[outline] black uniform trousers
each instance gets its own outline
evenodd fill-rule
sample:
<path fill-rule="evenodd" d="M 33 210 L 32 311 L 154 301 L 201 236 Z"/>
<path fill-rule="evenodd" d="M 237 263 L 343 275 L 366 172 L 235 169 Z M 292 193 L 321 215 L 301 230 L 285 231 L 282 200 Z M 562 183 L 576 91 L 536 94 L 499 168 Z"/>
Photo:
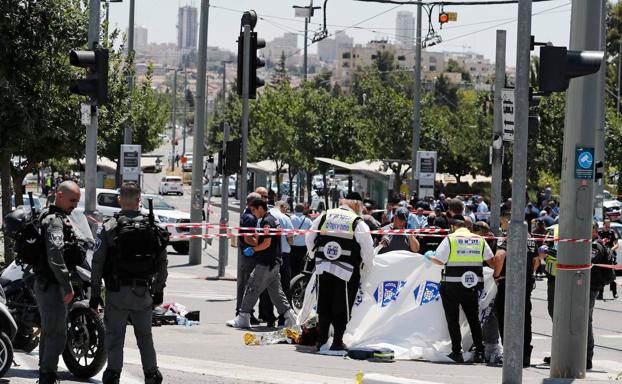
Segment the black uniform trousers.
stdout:
<path fill-rule="evenodd" d="M 460 330 L 459 316 L 461 307 L 464 312 L 470 328 L 473 340 L 473 344 L 476 351 L 484 353 L 484 349 L 481 324 L 479 320 L 479 290 L 477 287 L 467 288 L 458 283 L 451 283 L 441 282 L 440 293 L 445 314 L 452 345 L 452 352 L 459 353 L 462 351 L 461 343 L 462 337 Z"/>
<path fill-rule="evenodd" d="M 301 273 L 304 266 L 305 257 L 307 252 L 307 246 L 298 246 L 292 245 L 291 248 L 290 258 L 291 274 L 292 278 L 296 276 Z"/>
<path fill-rule="evenodd" d="M 282 263 L 280 267 L 280 275 L 281 285 L 287 299 L 291 304 L 291 293 L 290 289 L 291 275 L 290 253 L 282 253 Z M 274 313 L 274 307 L 267 290 L 266 290 L 261 293 L 258 307 L 259 311 L 259 317 L 263 320 L 269 323 L 273 322 L 277 319 Z M 281 325 L 285 322 L 281 315 L 278 320 Z"/>
<path fill-rule="evenodd" d="M 319 283 L 317 312 L 320 329 L 320 345 L 323 345 L 328 339 L 330 326 L 332 323 L 334 330 L 333 344 L 339 344 L 343 342 L 343 338 L 349 318 L 358 289 L 360 278 L 360 274 L 355 271 L 348 283 L 332 274 L 324 272 L 318 276 Z"/>
<path fill-rule="evenodd" d="M 531 344 L 532 338 L 532 321 L 531 312 L 532 310 L 531 295 L 533 287 L 533 279 L 531 276 L 526 284 L 525 301 L 524 338 L 524 347 L 523 356 L 524 364 L 529 364 L 531 355 L 532 348 Z M 502 342 L 503 344 L 504 330 L 504 319 L 505 297 L 505 279 L 502 279 L 497 286 L 497 293 L 494 300 L 495 300 L 494 306 L 495 314 L 498 320 L 499 330 Z"/>

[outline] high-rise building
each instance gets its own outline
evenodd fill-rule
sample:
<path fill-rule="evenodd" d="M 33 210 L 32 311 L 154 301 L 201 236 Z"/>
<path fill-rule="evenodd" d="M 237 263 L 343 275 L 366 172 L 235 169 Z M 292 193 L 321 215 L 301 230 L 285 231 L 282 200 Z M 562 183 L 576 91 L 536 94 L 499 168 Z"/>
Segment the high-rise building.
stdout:
<path fill-rule="evenodd" d="M 196 7 L 190 6 L 184 6 L 179 8 L 178 15 L 178 26 L 177 24 L 178 33 L 177 46 L 179 50 L 196 50 L 197 46 L 198 26 L 198 11 Z"/>
<path fill-rule="evenodd" d="M 414 18 L 412 12 L 404 11 L 397 12 L 395 33 L 396 37 L 396 43 L 409 48 L 414 46 L 415 19 Z"/>
<path fill-rule="evenodd" d="M 134 29 L 134 49 L 137 50 L 141 49 L 147 46 L 148 42 L 148 29 L 144 26 L 135 26 Z"/>

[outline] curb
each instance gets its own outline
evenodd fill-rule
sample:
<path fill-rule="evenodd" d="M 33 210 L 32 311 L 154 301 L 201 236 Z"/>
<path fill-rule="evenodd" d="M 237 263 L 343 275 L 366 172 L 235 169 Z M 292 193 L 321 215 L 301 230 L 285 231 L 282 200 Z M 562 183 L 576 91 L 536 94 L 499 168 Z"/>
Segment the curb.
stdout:
<path fill-rule="evenodd" d="M 371 373 L 369 374 L 361 374 L 362 380 L 357 377 L 357 383 L 364 384 L 440 384 L 435 382 L 426 381 L 411 379 L 401 378 L 387 375 Z"/>

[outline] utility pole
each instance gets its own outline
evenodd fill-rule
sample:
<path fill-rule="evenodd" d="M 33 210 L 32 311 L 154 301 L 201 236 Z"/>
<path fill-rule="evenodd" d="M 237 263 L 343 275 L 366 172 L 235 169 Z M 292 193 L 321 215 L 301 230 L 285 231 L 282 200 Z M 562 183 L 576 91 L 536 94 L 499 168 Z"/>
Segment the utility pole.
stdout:
<path fill-rule="evenodd" d="M 85 215 L 97 218 L 96 206 L 97 170 L 97 147 L 98 125 L 98 107 L 92 104 L 91 109 L 91 119 L 86 134 L 85 163 Z M 89 0 L 89 18 L 88 45 L 89 49 L 94 50 L 99 42 L 100 18 L 100 10 L 101 4 L 100 0 Z"/>
<path fill-rule="evenodd" d="M 174 72 L 172 92 L 172 136 L 171 143 L 172 147 L 171 162 L 171 170 L 174 171 L 175 169 L 176 147 L 176 124 L 177 118 L 176 114 L 177 98 L 177 68 L 173 68 Z"/>
<path fill-rule="evenodd" d="M 134 22 L 135 0 L 130 0 L 129 20 L 128 33 L 128 56 L 131 56 L 132 60 L 132 66 L 134 70 L 135 66 L 134 62 L 135 58 L 134 47 Z M 124 144 L 132 144 L 133 138 L 133 131 L 131 115 L 130 113 L 124 130 Z M 133 74 L 130 74 L 127 79 L 130 98 L 128 100 L 128 104 L 131 111 L 131 97 L 133 90 Z"/>
<path fill-rule="evenodd" d="M 413 117 L 412 128 L 413 133 L 412 144 L 412 158 L 411 169 L 410 192 L 411 196 L 415 192 L 416 182 L 416 164 L 417 154 L 420 144 L 421 118 L 420 114 L 421 86 L 421 44 L 422 22 L 422 5 L 419 1 L 417 5 L 417 21 L 415 47 L 415 60 L 414 83 Z"/>
<path fill-rule="evenodd" d="M 603 88 L 597 90 L 597 117 L 595 127 L 595 155 L 594 157 L 596 164 L 603 164 L 603 178 L 598 179 L 595 185 L 595 196 L 594 200 L 595 206 L 595 212 L 594 217 L 599 221 L 604 221 L 604 210 L 603 206 L 604 200 L 605 166 L 605 103 L 605 86 L 606 70 L 601 70 L 597 72 L 598 80 L 597 85 Z M 606 51 L 606 27 L 604 23 L 600 24 L 600 38 L 599 51 Z M 601 13 L 606 16 L 606 8 L 604 8 Z M 606 3 L 601 1 L 602 6 L 606 7 Z"/>
<path fill-rule="evenodd" d="M 206 101 L 207 99 L 206 90 L 208 27 L 209 7 L 210 5 L 209 0 L 201 0 L 201 6 L 199 36 L 199 47 L 195 104 L 196 108 L 195 117 L 193 149 L 194 162 L 192 172 L 191 213 L 191 222 L 199 224 L 202 220 L 203 198 L 202 184 L 203 170 L 204 136 L 204 130 L 206 119 Z M 190 240 L 189 263 L 192 265 L 201 264 L 202 255 L 201 242 L 201 238 L 194 238 Z M 191 228 L 191 235 L 202 235 L 202 229 L 200 228 Z"/>
<path fill-rule="evenodd" d="M 186 151 L 186 147 L 187 127 L 187 105 L 188 103 L 186 99 L 187 91 L 187 84 L 188 86 L 187 79 L 187 70 L 184 66 L 184 92 L 183 101 L 184 105 L 183 126 L 183 133 L 182 152 L 185 156 Z"/>
<path fill-rule="evenodd" d="M 220 226 L 219 234 L 225 234 L 227 231 L 226 227 L 228 224 L 229 217 L 228 212 L 228 196 L 229 178 L 224 171 L 224 159 L 219 159 L 222 165 L 223 164 L 221 189 L 222 201 L 221 207 Z M 225 268 L 227 264 L 228 254 L 227 250 L 228 238 L 221 236 L 219 239 L 219 254 L 218 277 L 225 277 Z M 226 144 L 229 139 L 229 128 L 228 124 L 225 120 L 223 123 L 223 132 L 222 155 L 225 155 L 226 148 Z M 223 61 L 223 117 L 226 109 L 226 67 L 227 61 Z"/>
<path fill-rule="evenodd" d="M 492 143 L 492 174 L 491 197 L 491 209 L 490 226 L 495 236 L 499 236 L 500 222 L 500 206 L 502 198 L 502 175 L 503 153 L 504 149 L 503 142 L 502 95 L 503 86 L 505 86 L 506 48 L 506 30 L 496 30 L 496 47 L 494 97 L 494 119 Z"/>
<path fill-rule="evenodd" d="M 617 90 L 617 107 L 616 111 L 618 116 L 620 113 L 620 98 L 621 92 L 620 88 L 621 88 L 622 66 L 622 39 L 619 43 L 618 60 L 618 66 L 617 71 L 618 69 Z"/>
<path fill-rule="evenodd" d="M 248 20 L 243 17 L 243 27 L 244 47 L 243 70 L 242 99 L 242 148 L 241 161 L 240 184 L 240 193 L 239 197 L 240 203 L 240 213 L 244 213 L 245 205 L 242 203 L 245 201 L 247 194 L 247 164 L 249 111 L 249 85 L 250 61 L 250 33 L 251 27 Z"/>
<path fill-rule="evenodd" d="M 563 148 L 563 163 L 561 179 L 561 209 L 564 213 L 560 218 L 559 236 L 563 238 L 582 239 L 591 239 L 594 183 L 593 174 L 593 154 L 595 141 L 594 126 L 601 123 L 598 99 L 605 86 L 600 83 L 604 77 L 594 74 L 571 80 L 566 96 L 566 113 Z M 591 257 L 591 244 L 587 242 L 576 243 L 560 242 L 559 246 L 556 277 L 550 376 L 554 378 L 584 378 L 586 369 L 590 279 Z M 593 0 L 572 0 L 570 50 L 598 50 L 601 45 L 601 36 L 604 20 L 602 1 L 596 7 Z M 583 177 L 583 171 L 592 169 L 592 177 Z M 593 33 L 595 27 L 600 27 L 599 33 Z M 606 70 L 606 66 L 601 65 L 600 72 Z"/>
<path fill-rule="evenodd" d="M 525 301 L 527 257 L 527 228 L 524 211 L 526 204 L 527 162 L 528 135 L 530 55 L 531 47 L 531 26 L 532 0 L 519 0 L 518 7 L 516 74 L 515 101 L 515 125 L 512 168 L 512 207 L 509 231 L 508 253 L 511 257 L 506 258 L 506 299 L 504 311 L 505 324 L 504 331 L 504 359 L 502 379 L 502 383 L 522 383 L 525 306 Z"/>

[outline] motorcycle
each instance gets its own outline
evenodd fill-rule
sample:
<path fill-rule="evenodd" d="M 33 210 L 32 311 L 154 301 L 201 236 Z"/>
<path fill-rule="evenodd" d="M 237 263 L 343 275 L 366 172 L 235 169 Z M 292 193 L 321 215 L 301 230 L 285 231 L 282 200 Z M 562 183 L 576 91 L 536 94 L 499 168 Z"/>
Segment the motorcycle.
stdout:
<path fill-rule="evenodd" d="M 6 299 L 4 291 L 0 288 L 0 378 L 4 376 L 11 366 L 14 352 L 12 341 L 16 334 L 17 330 L 16 322 L 6 306 Z"/>
<path fill-rule="evenodd" d="M 94 376 L 102 370 L 106 362 L 107 357 L 104 345 L 105 329 L 102 315 L 89 309 L 90 265 L 92 258 L 92 248 L 95 243 L 87 223 L 83 215 L 73 213 L 70 217 L 76 233 L 79 245 L 87 255 L 85 262 L 70 273 L 70 279 L 74 292 L 74 296 L 68 307 L 67 328 L 67 341 L 62 357 L 69 371 L 78 378 L 86 379 Z M 13 343 L 14 348 L 29 353 L 38 346 L 40 341 L 41 321 L 34 288 L 36 277 L 30 265 L 17 265 L 14 261 L 0 274 L 0 285 L 6 293 L 7 306 L 17 325 L 17 330 Z"/>
<path fill-rule="evenodd" d="M 306 289 L 313 274 L 314 273 L 315 265 L 314 261 L 309 258 L 308 255 L 305 255 L 304 265 L 302 269 L 301 273 L 292 278 L 290 282 L 290 288 L 291 296 L 290 305 L 297 315 L 302 308 L 304 301 Z"/>

